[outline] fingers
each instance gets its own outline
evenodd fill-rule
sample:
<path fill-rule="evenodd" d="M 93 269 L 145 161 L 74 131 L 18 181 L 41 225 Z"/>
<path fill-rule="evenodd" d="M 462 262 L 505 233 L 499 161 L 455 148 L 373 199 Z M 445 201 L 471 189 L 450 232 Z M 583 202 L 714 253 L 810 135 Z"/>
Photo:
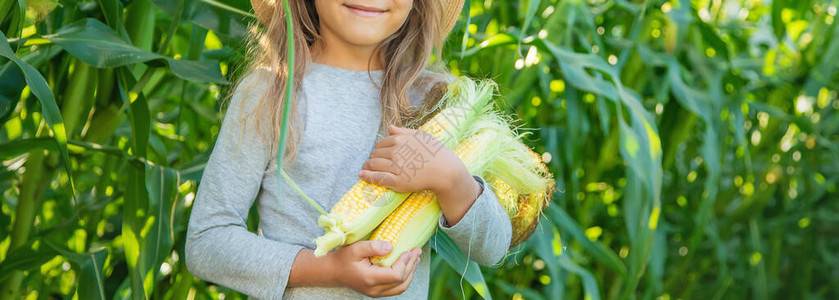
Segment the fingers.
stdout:
<path fill-rule="evenodd" d="M 404 135 L 413 134 L 417 130 L 407 128 L 399 127 L 393 125 L 389 125 L 388 130 L 390 136 L 381 139 L 375 144 L 375 148 L 381 148 L 390 147 L 399 144 L 400 140 L 404 141 Z"/>
<path fill-rule="evenodd" d="M 408 266 L 403 271 L 403 278 L 402 282 L 393 287 L 387 289 L 381 293 L 381 296 L 392 296 L 401 294 L 408 289 L 413 279 L 413 276 L 418 265 L 420 261 L 420 257 L 421 251 L 419 248 L 416 248 L 411 251 L 405 253 L 412 253 L 412 259 L 408 262 Z"/>
<path fill-rule="evenodd" d="M 383 158 L 372 158 L 363 163 L 362 170 L 376 171 L 381 172 L 387 172 L 391 173 L 395 175 L 399 175 L 401 173 L 401 169 L 397 167 L 395 163 L 391 160 Z"/>
<path fill-rule="evenodd" d="M 370 241 L 359 241 L 347 247 L 352 247 L 353 251 L 353 257 L 358 260 L 362 260 L 374 256 L 379 256 L 386 255 L 392 251 L 393 247 L 392 243 L 385 241 L 374 240 Z"/>
<path fill-rule="evenodd" d="M 388 172 L 381 172 L 365 170 L 361 170 L 358 175 L 361 179 L 368 182 L 372 184 L 383 186 L 394 190 L 398 192 L 400 191 L 396 185 L 396 175 Z"/>
<path fill-rule="evenodd" d="M 376 158 L 391 159 L 394 155 L 394 150 L 397 148 L 391 147 L 387 148 L 377 148 L 372 151 L 369 157 L 372 159 L 372 158 Z"/>
<path fill-rule="evenodd" d="M 381 148 L 385 148 L 394 146 L 398 144 L 397 136 L 390 136 L 381 139 L 374 144 L 374 148 L 378 149 Z"/>
<path fill-rule="evenodd" d="M 390 278 L 387 283 L 400 283 L 408 277 L 406 272 L 410 270 L 415 256 L 413 251 L 404 252 L 400 257 L 389 269 L 385 268 Z"/>
<path fill-rule="evenodd" d="M 392 135 L 404 134 L 408 133 L 412 133 L 414 130 L 412 129 L 401 127 L 396 126 L 391 124 L 391 125 L 388 126 L 388 132 Z"/>

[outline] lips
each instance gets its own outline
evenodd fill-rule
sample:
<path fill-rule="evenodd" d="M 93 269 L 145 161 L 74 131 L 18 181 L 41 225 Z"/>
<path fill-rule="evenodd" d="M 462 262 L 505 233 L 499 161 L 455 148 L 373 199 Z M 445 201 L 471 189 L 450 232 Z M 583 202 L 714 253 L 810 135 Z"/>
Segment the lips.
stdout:
<path fill-rule="evenodd" d="M 362 16 L 369 17 L 373 17 L 378 16 L 386 12 L 386 10 L 373 7 L 366 6 L 353 4 L 344 4 L 344 6 L 348 8 L 352 13 Z"/>

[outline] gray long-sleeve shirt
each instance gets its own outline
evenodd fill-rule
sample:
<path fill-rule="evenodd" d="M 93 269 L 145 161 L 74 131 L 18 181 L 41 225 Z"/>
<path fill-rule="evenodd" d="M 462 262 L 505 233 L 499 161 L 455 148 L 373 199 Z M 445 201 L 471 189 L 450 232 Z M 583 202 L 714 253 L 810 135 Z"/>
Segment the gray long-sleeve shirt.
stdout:
<path fill-rule="evenodd" d="M 253 114 L 259 97 L 267 87 L 270 78 L 267 72 L 257 71 L 245 78 L 234 93 L 196 194 L 188 227 L 185 258 L 188 269 L 199 278 L 232 288 L 255 298 L 274 299 L 357 299 L 366 297 L 346 287 L 307 287 L 287 288 L 288 277 L 296 255 L 302 248 L 315 249 L 313 239 L 325 233 L 316 223 L 319 213 L 286 184 L 277 180 L 276 153 L 269 153 L 268 145 L 259 138 L 254 120 L 240 124 L 239 113 Z M 305 75 L 298 98 L 303 130 L 296 161 L 285 170 L 303 191 L 328 211 L 359 178 L 357 174 L 373 149 L 380 132 L 381 105 L 377 85 L 381 83 L 382 71 L 370 72 L 375 85 L 366 71 L 354 71 L 312 63 Z M 482 265 L 494 265 L 506 255 L 512 233 L 510 222 L 503 208 L 487 186 L 457 225 L 449 227 L 441 213 L 438 228 L 448 234 L 463 252 Z M 426 242 L 411 284 L 403 294 L 393 298 L 416 299 L 428 298 L 430 250 Z M 258 200 L 260 235 L 247 231 L 246 220 L 254 200 Z M 424 91 L 418 88 L 412 92 L 412 104 L 418 105 Z M 267 121 L 261 130 L 270 130 Z M 481 176 L 473 176 L 483 185 Z"/>

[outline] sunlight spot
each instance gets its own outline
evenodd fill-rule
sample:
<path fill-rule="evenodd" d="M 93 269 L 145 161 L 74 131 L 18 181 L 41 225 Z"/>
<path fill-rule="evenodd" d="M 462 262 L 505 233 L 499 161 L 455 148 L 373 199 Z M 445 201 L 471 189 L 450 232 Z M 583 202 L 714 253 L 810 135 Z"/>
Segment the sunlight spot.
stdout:
<path fill-rule="evenodd" d="M 565 88 L 565 83 L 564 81 L 560 79 L 555 79 L 557 80 L 552 80 L 550 83 L 550 87 L 551 91 L 556 92 L 564 92 Z"/>
<path fill-rule="evenodd" d="M 762 255 L 758 252 L 753 252 L 750 257 L 750 264 L 753 266 L 757 265 L 762 259 Z"/>
<path fill-rule="evenodd" d="M 822 87 L 819 91 L 817 99 L 817 104 L 820 109 L 822 109 L 828 106 L 830 99 L 829 91 L 826 87 Z"/>
<path fill-rule="evenodd" d="M 716 50 L 710 47 L 705 50 L 707 56 L 712 58 L 716 56 Z"/>
<path fill-rule="evenodd" d="M 805 218 L 801 218 L 798 222 L 798 226 L 801 228 L 805 228 L 809 226 L 811 221 L 810 222 L 810 218 L 804 217 Z"/>
<path fill-rule="evenodd" d="M 547 275 L 543 275 L 539 277 L 540 282 L 544 285 L 546 285 L 550 284 L 551 280 L 551 278 Z"/>
<path fill-rule="evenodd" d="M 751 182 L 747 182 L 740 188 L 741 194 L 742 194 L 746 196 L 750 196 L 753 195 L 754 191 L 754 186 Z"/>
<path fill-rule="evenodd" d="M 552 246 L 554 255 L 558 256 L 562 254 L 564 248 L 561 244 L 561 240 L 560 236 L 558 232 L 554 232 L 554 238 L 552 241 Z"/>
<path fill-rule="evenodd" d="M 609 64 L 614 65 L 616 65 L 618 62 L 618 58 L 614 55 L 610 55 L 609 54 L 608 59 Z"/>
<path fill-rule="evenodd" d="M 592 226 L 594 227 L 590 227 L 585 230 L 585 234 L 588 238 L 588 239 L 592 241 L 596 241 L 602 234 L 602 228 L 598 226 Z"/>
<path fill-rule="evenodd" d="M 774 184 L 777 180 L 777 176 L 773 171 L 772 173 L 771 171 L 766 174 L 766 182 L 770 184 Z"/>
<path fill-rule="evenodd" d="M 761 135 L 760 131 L 756 130 L 754 132 L 753 130 L 751 137 L 751 141 L 752 145 L 756 146 L 760 143 L 761 139 Z"/>
<path fill-rule="evenodd" d="M 657 228 L 658 221 L 660 213 L 660 207 L 656 206 L 657 207 L 654 207 L 650 216 L 649 222 L 648 227 L 653 230 Z"/>
<path fill-rule="evenodd" d="M 160 272 L 163 276 L 166 276 L 170 274 L 172 270 L 172 267 L 166 262 L 161 263 Z"/>
<path fill-rule="evenodd" d="M 552 159 L 552 155 L 548 152 L 544 152 L 541 157 L 543 163 L 547 164 L 550 163 L 551 159 Z"/>
<path fill-rule="evenodd" d="M 612 204 L 607 207 L 607 212 L 609 216 L 614 217 L 618 216 L 619 212 L 619 210 L 617 206 L 613 204 Z"/>
<path fill-rule="evenodd" d="M 681 207 L 685 207 L 687 204 L 687 200 L 685 196 L 681 195 L 682 196 L 677 197 L 677 204 Z"/>
<path fill-rule="evenodd" d="M 667 13 L 668 13 L 672 10 L 672 6 L 670 2 L 665 2 L 661 7 L 661 11 L 666 14 Z"/>
<path fill-rule="evenodd" d="M 541 270 L 545 267 L 545 263 L 544 261 L 540 259 L 536 259 L 533 263 L 533 269 L 537 271 Z"/>
<path fill-rule="evenodd" d="M 554 11 L 554 7 L 553 6 L 549 6 L 541 13 L 542 18 L 546 18 L 551 15 Z"/>
<path fill-rule="evenodd" d="M 696 171 L 692 171 L 687 175 L 686 179 L 688 183 L 691 183 L 695 181 L 698 176 L 698 174 Z"/>
<path fill-rule="evenodd" d="M 709 22 L 711 21 L 711 17 L 710 12 L 709 12 L 707 7 L 704 7 L 698 11 L 698 14 L 701 20 L 705 22 Z"/>
<path fill-rule="evenodd" d="M 191 192 L 186 195 L 184 199 L 186 208 L 187 207 L 189 207 L 192 205 L 195 195 L 195 194 Z"/>
<path fill-rule="evenodd" d="M 745 8 L 741 8 L 738 13 L 738 18 L 740 19 L 744 19 L 748 18 L 749 12 L 749 10 L 744 7 Z"/>
<path fill-rule="evenodd" d="M 812 112 L 813 107 L 813 102 L 814 102 L 812 98 L 804 95 L 800 95 L 796 100 L 796 110 L 799 114 L 807 112 Z"/>
<path fill-rule="evenodd" d="M 529 67 L 530 66 L 538 62 L 538 59 L 537 54 L 538 56 L 537 50 L 535 46 L 531 46 L 528 51 L 525 58 L 525 65 Z"/>

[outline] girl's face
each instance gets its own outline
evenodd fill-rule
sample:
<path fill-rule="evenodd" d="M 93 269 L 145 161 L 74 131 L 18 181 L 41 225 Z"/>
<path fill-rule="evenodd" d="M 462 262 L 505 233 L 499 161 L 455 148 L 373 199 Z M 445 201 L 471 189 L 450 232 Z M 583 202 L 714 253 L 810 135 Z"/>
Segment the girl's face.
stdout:
<path fill-rule="evenodd" d="M 413 0 L 315 0 L 315 5 L 320 22 L 320 35 L 325 36 L 331 36 L 340 40 L 347 44 L 357 46 L 370 46 L 374 47 L 397 31 L 406 20 L 413 6 Z"/>

